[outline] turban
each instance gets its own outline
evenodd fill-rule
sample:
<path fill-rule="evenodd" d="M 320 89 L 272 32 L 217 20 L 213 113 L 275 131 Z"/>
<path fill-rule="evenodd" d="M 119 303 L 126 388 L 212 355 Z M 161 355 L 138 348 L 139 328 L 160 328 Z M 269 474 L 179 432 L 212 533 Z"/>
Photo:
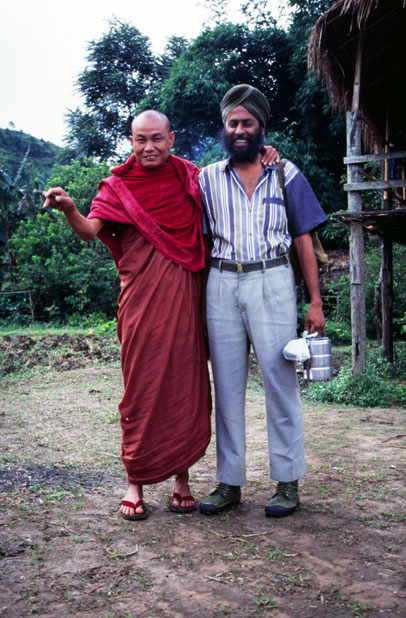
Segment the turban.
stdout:
<path fill-rule="evenodd" d="M 256 117 L 261 124 L 265 127 L 270 115 L 270 106 L 265 96 L 255 87 L 245 84 L 241 84 L 233 87 L 226 93 L 221 103 L 221 110 L 223 123 L 225 123 L 227 117 L 236 107 L 241 105 L 247 109 L 250 113 Z"/>

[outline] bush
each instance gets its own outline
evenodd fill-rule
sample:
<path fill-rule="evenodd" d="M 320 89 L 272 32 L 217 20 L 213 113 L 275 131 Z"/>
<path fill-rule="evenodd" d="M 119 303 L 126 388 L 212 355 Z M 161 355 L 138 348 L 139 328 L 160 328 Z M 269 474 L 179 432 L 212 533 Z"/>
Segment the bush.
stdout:
<path fill-rule="evenodd" d="M 325 335 L 330 338 L 332 343 L 336 345 L 340 345 L 351 344 L 352 338 L 351 326 L 343 322 L 338 322 L 334 321 L 326 320 L 326 328 Z"/>
<path fill-rule="evenodd" d="M 394 322 L 400 329 L 400 334 L 402 335 L 406 335 L 406 311 L 403 316 L 394 320 Z"/>
<path fill-rule="evenodd" d="M 90 209 L 91 201 L 97 192 L 98 183 L 104 178 L 110 175 L 110 170 L 108 165 L 104 163 L 96 163 L 90 157 L 82 161 L 74 161 L 68 165 L 60 165 L 58 164 L 53 167 L 52 172 L 47 184 L 48 187 L 53 187 L 60 186 L 70 195 L 79 211 L 86 217 Z"/>
<path fill-rule="evenodd" d="M 28 295 L 24 294 L 7 294 L 7 288 L 2 290 L 6 293 L 0 295 L 0 320 L 5 325 L 17 323 L 21 326 L 26 326 L 32 323 L 32 318 Z"/>
<path fill-rule="evenodd" d="M 402 361 L 392 367 L 380 354 L 376 354 L 368 360 L 365 372 L 357 378 L 353 378 L 351 367 L 347 365 L 343 366 L 336 377 L 328 382 L 318 382 L 310 383 L 306 395 L 306 399 L 319 402 L 344 404 L 362 407 L 383 407 L 406 406 L 406 388 L 388 381 L 388 377 L 399 376 L 399 369 L 404 371 L 406 364 Z"/>
<path fill-rule="evenodd" d="M 13 279 L 8 286 L 14 290 L 31 290 L 36 317 L 46 321 L 54 320 L 65 321 L 67 316 L 76 313 L 85 314 L 101 312 L 111 319 L 115 315 L 119 288 L 115 264 L 109 250 L 97 240 L 85 244 L 72 232 L 63 215 L 57 213 L 53 219 L 46 213 L 33 220 L 22 222 L 10 241 L 10 250 L 13 254 L 15 265 Z M 8 307 L 2 302 L 0 315 L 4 320 L 9 314 Z"/>
<path fill-rule="evenodd" d="M 71 314 L 85 315 L 97 312 L 104 314 L 104 321 L 115 317 L 119 287 L 115 264 L 108 248 L 97 239 L 86 244 L 74 234 L 63 215 L 56 211 L 45 212 L 42 208 L 39 214 L 35 213 L 35 217 L 20 221 L 8 244 L 8 272 L 3 291 L 31 290 L 36 319 L 64 323 Z M 86 216 L 100 180 L 108 174 L 108 166 L 88 160 L 76 161 L 68 165 L 54 165 L 48 186 L 62 186 L 71 196 L 80 212 Z M 0 300 L 0 319 L 24 324 L 31 318 L 25 297 L 1 295 Z"/>
<path fill-rule="evenodd" d="M 402 328 L 406 311 L 406 290 L 405 286 L 406 276 L 406 246 L 394 245 L 393 250 L 393 320 L 395 336 L 405 337 L 406 333 L 406 328 Z M 374 309 L 374 305 L 377 281 L 379 277 L 381 256 L 379 248 L 374 240 L 367 240 L 365 254 L 365 286 L 366 308 L 366 333 L 368 338 L 373 339 L 377 338 Z M 335 304 L 327 316 L 328 320 L 333 323 L 340 324 L 343 329 L 347 328 L 351 331 L 351 319 L 350 280 L 348 275 L 344 275 L 337 281 L 326 285 L 329 297 L 335 299 Z M 339 343 L 345 343 L 342 339 Z"/>

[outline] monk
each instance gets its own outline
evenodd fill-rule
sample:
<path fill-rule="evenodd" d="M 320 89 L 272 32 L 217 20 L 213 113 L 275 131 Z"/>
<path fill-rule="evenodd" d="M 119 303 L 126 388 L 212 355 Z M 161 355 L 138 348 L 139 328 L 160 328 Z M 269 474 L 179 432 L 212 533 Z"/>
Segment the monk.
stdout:
<path fill-rule="evenodd" d="M 165 115 L 154 111 L 145 111 L 134 119 L 130 139 L 134 152 L 124 164 L 112 170 L 112 176 L 102 181 L 87 218 L 80 214 L 72 200 L 62 188 L 51 188 L 45 194 L 44 208 L 53 207 L 63 212 L 69 224 L 79 237 L 87 242 L 97 236 L 111 248 L 122 284 L 118 303 L 118 319 L 117 328 L 121 349 L 124 395 L 119 405 L 122 434 L 122 458 L 128 477 L 128 488 L 119 511 L 125 519 L 138 520 L 148 516 L 143 500 L 143 485 L 157 483 L 175 475 L 170 509 L 177 512 L 189 512 L 195 508 L 188 481 L 190 467 L 203 456 L 210 439 L 210 421 L 211 401 L 206 349 L 201 319 L 202 275 L 205 264 L 205 248 L 202 233 L 202 211 L 197 181 L 198 169 L 195 165 L 168 153 L 176 138 Z"/>

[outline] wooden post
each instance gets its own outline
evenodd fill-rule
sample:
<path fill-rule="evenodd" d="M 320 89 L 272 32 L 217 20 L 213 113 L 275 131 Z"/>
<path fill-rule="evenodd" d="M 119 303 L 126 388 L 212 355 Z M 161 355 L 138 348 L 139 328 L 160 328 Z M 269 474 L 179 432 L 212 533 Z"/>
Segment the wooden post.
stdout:
<path fill-rule="evenodd" d="M 35 316 L 34 315 L 34 309 L 32 300 L 32 296 L 31 291 L 28 291 L 28 294 L 29 304 L 32 320 L 34 321 Z"/>
<path fill-rule="evenodd" d="M 384 236 L 381 248 L 381 268 L 382 280 L 381 295 L 382 317 L 382 352 L 389 362 L 393 364 L 393 246 L 392 242 L 389 238 Z M 393 195 L 391 189 L 384 191 L 382 207 L 390 210 L 393 206 Z M 389 151 L 390 133 L 390 117 L 388 108 L 386 117 L 385 152 Z M 389 181 L 389 160 L 385 161 L 384 176 L 384 181 Z"/>
<path fill-rule="evenodd" d="M 382 274 L 382 335 L 382 352 L 389 362 L 393 364 L 393 275 L 393 245 L 390 239 L 384 237 L 382 244 L 381 262 Z"/>
<path fill-rule="evenodd" d="M 351 222 L 350 241 L 350 270 L 351 304 L 352 342 L 352 369 L 354 377 L 358 376 L 365 370 L 366 362 L 366 326 L 365 293 L 364 243 L 362 222 Z M 352 111 L 347 113 L 347 157 L 362 155 L 361 122 L 359 111 L 359 105 L 361 82 L 361 73 L 363 38 L 363 29 L 358 34 L 357 52 L 355 64 L 352 107 Z M 348 191 L 348 211 L 362 211 L 362 191 Z M 361 176 L 359 164 L 347 164 L 348 183 L 361 183 Z"/>

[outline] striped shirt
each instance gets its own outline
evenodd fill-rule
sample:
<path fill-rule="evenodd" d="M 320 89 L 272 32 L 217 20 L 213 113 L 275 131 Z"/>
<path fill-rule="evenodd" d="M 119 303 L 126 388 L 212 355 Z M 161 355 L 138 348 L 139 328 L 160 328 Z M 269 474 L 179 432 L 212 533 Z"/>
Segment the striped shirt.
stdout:
<path fill-rule="evenodd" d="M 229 159 L 208 166 L 202 170 L 199 176 L 199 184 L 213 241 L 211 257 L 229 260 L 246 261 L 272 259 L 288 252 L 293 238 L 314 229 L 327 220 L 308 182 L 298 168 L 291 161 L 284 160 L 285 186 L 288 204 L 288 213 L 285 208 L 282 191 L 279 185 L 276 165 L 264 168 L 258 181 L 251 200 L 248 199 L 236 169 L 230 165 Z"/>

